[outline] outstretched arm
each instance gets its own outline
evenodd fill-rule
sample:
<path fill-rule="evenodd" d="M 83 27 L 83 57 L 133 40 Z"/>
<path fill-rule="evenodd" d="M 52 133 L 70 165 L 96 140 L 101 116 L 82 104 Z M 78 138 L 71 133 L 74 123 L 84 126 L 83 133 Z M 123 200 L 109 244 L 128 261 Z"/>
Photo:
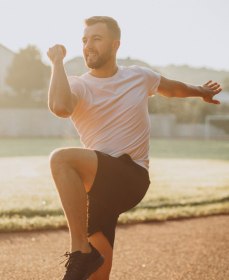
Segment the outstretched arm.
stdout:
<path fill-rule="evenodd" d="M 47 54 L 50 59 L 52 63 L 52 72 L 48 96 L 48 104 L 51 111 L 58 116 L 64 118 L 68 117 L 72 114 L 73 110 L 77 103 L 77 99 L 76 95 L 72 94 L 68 81 L 63 64 L 63 60 L 66 54 L 66 49 L 61 45 L 55 45 L 54 47 L 50 48 Z"/>
<path fill-rule="evenodd" d="M 206 83 L 200 86 L 195 86 L 184 83 L 177 81 L 168 79 L 164 77 L 161 77 L 160 86 L 159 84 L 158 90 L 159 94 L 160 94 L 167 97 L 177 97 L 181 98 L 190 97 L 200 97 L 206 102 L 214 104 L 220 104 L 220 101 L 214 99 L 215 95 L 216 95 L 222 90 L 219 84 L 215 82 L 209 81 Z"/>

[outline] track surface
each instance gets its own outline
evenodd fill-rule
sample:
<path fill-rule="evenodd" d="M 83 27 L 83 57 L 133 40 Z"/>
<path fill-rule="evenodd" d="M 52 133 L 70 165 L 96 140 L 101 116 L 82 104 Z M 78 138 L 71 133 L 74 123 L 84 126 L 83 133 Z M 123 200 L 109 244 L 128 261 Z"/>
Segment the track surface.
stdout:
<path fill-rule="evenodd" d="M 221 215 L 204 218 L 191 219 L 158 223 L 142 224 L 127 226 L 118 226 L 116 234 L 113 268 L 110 280 L 225 280 L 229 279 L 229 216 L 225 216 Z M 64 258 L 59 257 L 68 249 L 68 232 L 65 230 L 58 230 L 54 231 L 50 231 L 23 233 L 0 233 L 0 280 L 60 280 L 64 270 L 64 264 L 58 265 Z"/>

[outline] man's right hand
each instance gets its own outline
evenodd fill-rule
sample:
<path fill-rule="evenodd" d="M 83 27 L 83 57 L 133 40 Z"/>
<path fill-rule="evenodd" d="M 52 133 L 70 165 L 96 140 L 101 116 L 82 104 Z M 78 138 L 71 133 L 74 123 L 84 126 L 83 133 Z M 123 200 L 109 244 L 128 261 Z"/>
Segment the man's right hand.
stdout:
<path fill-rule="evenodd" d="M 66 55 L 66 48 L 62 45 L 57 44 L 50 48 L 49 49 L 47 53 L 47 54 L 49 58 L 53 64 L 60 63 L 62 63 L 64 58 Z"/>

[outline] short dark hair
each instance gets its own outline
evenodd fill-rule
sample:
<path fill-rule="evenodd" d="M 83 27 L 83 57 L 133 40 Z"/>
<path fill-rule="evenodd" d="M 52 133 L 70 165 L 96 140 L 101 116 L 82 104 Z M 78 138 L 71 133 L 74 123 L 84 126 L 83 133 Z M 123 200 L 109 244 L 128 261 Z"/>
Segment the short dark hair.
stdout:
<path fill-rule="evenodd" d="M 95 25 L 93 24 L 100 23 L 105 23 L 107 27 L 112 34 L 114 38 L 120 40 L 121 36 L 121 31 L 119 26 L 116 20 L 111 17 L 105 16 L 95 16 L 85 19 L 85 22 L 86 26 Z"/>

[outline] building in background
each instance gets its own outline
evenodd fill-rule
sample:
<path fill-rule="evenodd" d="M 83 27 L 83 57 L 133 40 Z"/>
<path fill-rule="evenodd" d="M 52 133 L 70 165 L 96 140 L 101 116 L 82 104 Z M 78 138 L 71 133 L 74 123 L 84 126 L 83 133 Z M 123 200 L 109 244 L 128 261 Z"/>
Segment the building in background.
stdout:
<path fill-rule="evenodd" d="M 0 94 L 8 93 L 12 92 L 12 89 L 6 84 L 5 80 L 7 76 L 8 69 L 10 66 L 14 57 L 15 53 L 1 44 L 0 45 Z"/>

